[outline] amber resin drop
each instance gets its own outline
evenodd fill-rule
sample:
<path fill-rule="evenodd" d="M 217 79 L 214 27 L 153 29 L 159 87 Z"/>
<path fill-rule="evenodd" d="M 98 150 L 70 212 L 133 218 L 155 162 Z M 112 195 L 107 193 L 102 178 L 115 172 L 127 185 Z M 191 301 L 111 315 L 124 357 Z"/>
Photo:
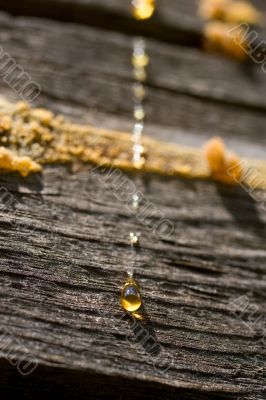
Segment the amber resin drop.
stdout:
<path fill-rule="evenodd" d="M 138 286 L 136 282 L 133 278 L 129 278 L 126 282 L 121 294 L 121 298 L 120 302 L 125 311 L 133 312 L 139 309 L 142 303 L 142 301 L 140 291 Z"/>
<path fill-rule="evenodd" d="M 144 20 L 149 18 L 153 15 L 155 8 L 155 1 L 153 0 L 134 0 L 132 1 L 133 9 L 133 15 L 136 19 L 140 20 Z"/>

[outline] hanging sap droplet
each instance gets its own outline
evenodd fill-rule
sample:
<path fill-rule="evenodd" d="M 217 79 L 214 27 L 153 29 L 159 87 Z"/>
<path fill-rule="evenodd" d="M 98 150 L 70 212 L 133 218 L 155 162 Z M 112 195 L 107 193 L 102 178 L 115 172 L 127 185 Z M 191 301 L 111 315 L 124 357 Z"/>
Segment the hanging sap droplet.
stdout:
<path fill-rule="evenodd" d="M 133 91 L 135 99 L 139 101 L 143 101 L 145 97 L 145 90 L 144 86 L 140 83 L 135 83 L 133 86 Z"/>
<path fill-rule="evenodd" d="M 146 80 L 147 76 L 147 74 L 145 68 L 134 68 L 133 72 L 134 76 L 135 79 L 140 82 L 144 82 Z"/>
<path fill-rule="evenodd" d="M 144 68 L 148 65 L 149 61 L 149 58 L 145 52 L 142 53 L 144 54 L 133 55 L 132 58 L 132 64 L 134 67 L 135 68 Z"/>
<path fill-rule="evenodd" d="M 141 20 L 147 19 L 151 17 L 153 15 L 155 8 L 155 1 L 153 0 L 134 0 L 132 1 L 133 9 L 133 15 L 136 19 Z"/>
<path fill-rule="evenodd" d="M 133 129 L 133 137 L 134 141 L 138 139 L 140 139 L 140 138 L 142 135 L 144 127 L 144 125 L 143 121 L 139 121 L 135 123 Z"/>
<path fill-rule="evenodd" d="M 121 294 L 121 298 L 120 302 L 125 311 L 133 312 L 139 309 L 142 303 L 142 300 L 140 292 L 139 287 L 136 282 L 132 277 L 129 277 L 125 284 Z"/>
<path fill-rule="evenodd" d="M 136 193 L 135 193 L 132 198 L 132 207 L 135 211 L 136 210 L 139 208 L 139 204 L 140 200 L 139 195 Z M 130 239 L 131 241 L 131 236 Z"/>
<path fill-rule="evenodd" d="M 134 116 L 135 120 L 140 121 L 142 121 L 145 117 L 145 111 L 142 105 L 140 104 L 138 104 L 134 106 Z"/>

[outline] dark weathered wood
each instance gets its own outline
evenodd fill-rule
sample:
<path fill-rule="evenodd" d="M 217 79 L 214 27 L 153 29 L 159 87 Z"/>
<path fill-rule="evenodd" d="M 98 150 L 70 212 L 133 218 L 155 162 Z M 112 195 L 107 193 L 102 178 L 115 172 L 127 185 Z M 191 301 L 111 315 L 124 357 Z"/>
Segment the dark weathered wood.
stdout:
<path fill-rule="evenodd" d="M 155 37 L 167 41 L 189 45 L 199 46 L 201 42 L 201 31 L 202 23 L 197 16 L 197 6 L 194 0 L 187 2 L 183 1 L 177 2 L 170 0 L 165 0 L 159 3 L 154 16 L 151 20 L 145 21 L 135 21 L 131 16 L 131 1 L 109 0 L 100 1 L 90 0 L 83 1 L 77 0 L 26 0 L 22 3 L 18 1 L 13 1 L 9 3 L 0 0 L 0 8 L 17 15 L 30 15 L 49 18 L 53 18 L 61 21 L 76 22 L 86 24 L 116 31 L 126 32 L 129 34 L 143 34 Z"/>
<path fill-rule="evenodd" d="M 116 0 L 26 0 L 23 1 L 15 0 L 8 2 L 4 0 L 0 0 L 0 8 L 16 15 L 26 15 L 43 17 L 56 19 L 62 21 L 75 22 L 117 31 L 127 32 L 129 34 L 144 34 L 158 39 L 180 44 L 201 47 L 202 43 L 202 34 L 204 23 L 198 13 L 198 0 L 161 0 L 156 3 L 156 11 L 151 20 L 141 21 L 134 21 L 131 14 L 131 0 L 126 1 Z M 253 0 L 252 2 L 260 11 L 265 11 L 265 4 L 263 0 Z"/>
<path fill-rule="evenodd" d="M 193 183 L 149 177 L 139 186 L 160 211 L 175 224 L 175 231 L 167 241 L 157 239 L 140 224 L 136 224 L 125 207 L 101 184 L 96 176 L 88 173 L 68 174 L 64 168 L 48 168 L 44 173 L 40 186 L 34 177 L 24 182 L 9 176 L 1 177 L 1 184 L 13 192 L 17 200 L 12 212 L 1 212 L 1 321 L 43 365 L 85 370 L 95 370 L 100 373 L 124 375 L 131 378 L 166 384 L 175 387 L 194 388 L 201 392 L 207 391 L 242 395 L 262 390 L 264 373 L 259 376 L 265 357 L 256 365 L 254 356 L 264 357 L 265 351 L 259 341 L 261 328 L 255 326 L 255 333 L 250 332 L 248 328 L 231 313 L 229 302 L 241 295 L 248 295 L 252 304 L 258 307 L 254 318 L 265 311 L 265 213 L 258 209 L 249 196 L 239 190 L 214 186 L 210 183 Z M 136 265 L 136 275 L 142 287 L 146 311 L 150 319 L 150 326 L 162 348 L 159 360 L 174 358 L 174 364 L 164 377 L 154 371 L 152 360 L 137 343 L 130 345 L 126 337 L 133 338 L 129 320 L 121 320 L 122 314 L 118 306 L 119 292 L 124 280 L 124 272 L 130 261 L 130 254 L 127 244 L 127 233 L 137 228 L 142 234 L 142 244 Z M 12 223 L 20 224 L 18 230 Z"/>
<path fill-rule="evenodd" d="M 1 388 L 2 395 L 7 397 L 16 396 L 19 391 L 20 398 L 35 399 L 37 394 L 41 392 L 43 397 L 48 397 L 52 399 L 82 399 L 93 398 L 97 400 L 112 400 L 118 398 L 122 400 L 133 400 L 151 398 L 159 400 L 163 397 L 169 400 L 175 400 L 177 396 L 185 400 L 206 400 L 206 396 L 195 390 L 177 389 L 161 384 L 157 384 L 155 389 L 152 383 L 145 381 L 137 381 L 123 377 L 98 374 L 93 371 L 90 372 L 69 370 L 62 368 L 48 367 L 40 366 L 38 370 L 38 374 L 25 379 L 19 375 L 15 377 L 16 382 L 16 386 L 12 385 L 8 387 Z M 10 379 L 11 367 L 6 363 L 1 363 L 1 376 L 5 379 Z M 229 394 L 219 395 L 218 393 L 214 395 L 216 400 L 223 400 L 232 398 Z M 253 397 L 253 400 L 257 398 Z"/>
<path fill-rule="evenodd" d="M 20 389 L 24 398 L 34 398 L 41 393 L 48 397 L 112 399 L 160 398 L 175 399 L 264 399 L 266 354 L 262 341 L 265 325 L 255 323 L 252 331 L 232 312 L 231 301 L 245 295 L 255 309 L 252 321 L 265 314 L 265 235 L 266 213 L 251 196 L 241 189 L 215 185 L 210 182 L 193 182 L 161 178 L 156 176 L 130 177 L 157 208 L 152 220 L 157 221 L 162 214 L 174 223 L 175 229 L 169 239 L 157 238 L 132 216 L 128 209 L 100 181 L 99 172 L 92 174 L 87 170 L 72 174 L 63 166 L 46 167 L 42 177 L 33 176 L 25 180 L 13 175 L 0 175 L 0 184 L 15 197 L 12 206 L 1 210 L 0 238 L 1 323 L 20 343 L 16 357 L 27 350 L 39 360 L 39 366 L 33 374 L 22 379 L 15 368 L 1 358 L 1 393 L 7 396 Z M 16 19 L 2 15 L 0 22 L 2 47 L 42 85 L 42 93 L 37 102 L 79 121 L 92 120 L 100 125 L 129 128 L 131 111 L 130 43 L 126 35 L 106 33 L 85 27 L 23 18 Z M 265 156 L 265 107 L 263 75 L 256 71 L 260 87 L 239 74 L 236 64 L 204 55 L 193 49 L 184 51 L 170 46 L 160 47 L 152 40 L 149 44 L 151 56 L 148 109 L 148 131 L 161 138 L 198 144 L 209 135 L 222 134 L 234 148 L 247 155 Z M 145 327 L 162 347 L 160 353 L 151 357 L 139 339 L 130 344 L 134 336 L 131 318 L 124 318 L 118 304 L 120 289 L 124 282 L 125 271 L 131 259 L 127 241 L 128 232 L 135 230 L 141 231 L 141 246 L 136 263 L 136 276 L 142 288 L 146 312 L 150 320 Z M 167 374 L 161 374 L 153 368 L 154 357 L 163 362 L 173 358 L 173 363 Z M 11 98 L 13 91 L 0 81 L 1 93 Z M 201 64 L 201 73 L 195 66 Z M 9 350 L 15 351 L 14 343 Z"/>
<path fill-rule="evenodd" d="M 150 127 L 148 131 L 156 136 L 195 145 L 202 144 L 209 136 L 222 135 L 234 149 L 246 155 L 256 154 L 263 158 L 264 151 L 261 145 L 265 143 L 265 137 L 261 135 L 266 123 L 265 108 L 265 75 L 259 68 L 248 72 L 255 74 L 253 78 L 249 78 L 239 65 L 231 61 L 205 55 L 198 51 L 169 46 L 158 47 L 158 43 L 151 41 L 148 45 L 151 61 L 147 104 L 147 122 L 164 126 Z M 72 26 L 39 20 L 18 18 L 14 19 L 1 15 L 2 46 L 43 88 L 37 103 L 51 105 L 52 98 L 54 110 L 66 112 L 67 108 L 62 108 L 63 102 L 73 116 L 73 108 L 84 108 L 78 113 L 77 120 L 89 121 L 87 113 L 91 110 L 113 114 L 118 114 L 131 120 L 132 110 L 132 97 L 131 86 L 132 82 L 130 61 L 131 44 L 127 36 L 118 34 L 112 35 L 80 26 Z M 4 81 L 0 83 L 3 92 L 9 89 Z M 97 124 L 103 124 L 99 116 L 93 117 Z M 250 150 L 249 138 L 251 133 L 253 137 L 253 146 Z M 121 130 L 120 120 L 114 127 Z M 168 132 L 166 126 L 176 128 Z"/>

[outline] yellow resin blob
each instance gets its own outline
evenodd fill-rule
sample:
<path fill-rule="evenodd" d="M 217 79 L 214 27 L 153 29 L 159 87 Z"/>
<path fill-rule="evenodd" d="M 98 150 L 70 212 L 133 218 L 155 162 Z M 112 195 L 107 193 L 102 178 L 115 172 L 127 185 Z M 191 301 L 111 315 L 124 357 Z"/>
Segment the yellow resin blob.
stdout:
<path fill-rule="evenodd" d="M 134 0 L 132 1 L 133 9 L 133 15 L 136 19 L 140 20 L 144 20 L 150 18 L 153 14 L 155 10 L 155 1 L 153 0 Z"/>
<path fill-rule="evenodd" d="M 139 309 L 142 303 L 142 300 L 140 292 L 139 287 L 136 282 L 133 278 L 129 278 L 126 282 L 121 294 L 121 299 L 120 301 L 121 305 L 126 311 L 133 312 Z"/>

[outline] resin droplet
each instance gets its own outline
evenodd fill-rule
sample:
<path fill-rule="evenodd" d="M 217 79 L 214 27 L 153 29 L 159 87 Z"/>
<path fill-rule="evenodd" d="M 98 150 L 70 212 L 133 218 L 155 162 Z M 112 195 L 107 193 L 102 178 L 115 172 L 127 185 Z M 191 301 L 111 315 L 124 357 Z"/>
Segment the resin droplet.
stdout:
<path fill-rule="evenodd" d="M 147 72 L 146 74 L 145 68 L 135 68 L 133 71 L 134 77 L 137 81 L 142 82 L 144 82 L 145 81 L 147 77 Z"/>
<path fill-rule="evenodd" d="M 148 65 L 149 61 L 149 57 L 147 55 L 143 50 L 140 54 L 133 55 L 132 60 L 132 65 L 136 68 L 144 68 Z"/>
<path fill-rule="evenodd" d="M 132 207 L 135 211 L 136 210 L 139 208 L 139 200 L 140 200 L 138 195 L 139 194 L 135 193 L 132 198 Z M 130 235 L 130 242 L 131 240 L 131 233 Z"/>
<path fill-rule="evenodd" d="M 143 101 L 145 97 L 145 90 L 144 86 L 140 83 L 135 83 L 133 86 L 133 91 L 135 98 L 139 101 Z"/>
<path fill-rule="evenodd" d="M 142 105 L 135 105 L 134 110 L 134 116 L 135 120 L 140 121 L 142 121 L 145 117 L 145 111 Z"/>
<path fill-rule="evenodd" d="M 155 9 L 155 1 L 153 0 L 134 0 L 132 1 L 133 9 L 133 15 L 136 19 L 141 20 L 150 18 L 153 14 Z"/>
<path fill-rule="evenodd" d="M 133 233 L 132 231 L 129 235 L 129 241 L 131 246 L 133 247 L 139 245 L 139 238 L 141 234 L 139 233 Z"/>
<path fill-rule="evenodd" d="M 121 295 L 121 299 L 120 301 L 121 305 L 126 311 L 133 312 L 139 309 L 142 303 L 141 295 L 140 292 L 139 287 L 136 282 L 133 278 L 128 278 L 122 291 Z"/>

